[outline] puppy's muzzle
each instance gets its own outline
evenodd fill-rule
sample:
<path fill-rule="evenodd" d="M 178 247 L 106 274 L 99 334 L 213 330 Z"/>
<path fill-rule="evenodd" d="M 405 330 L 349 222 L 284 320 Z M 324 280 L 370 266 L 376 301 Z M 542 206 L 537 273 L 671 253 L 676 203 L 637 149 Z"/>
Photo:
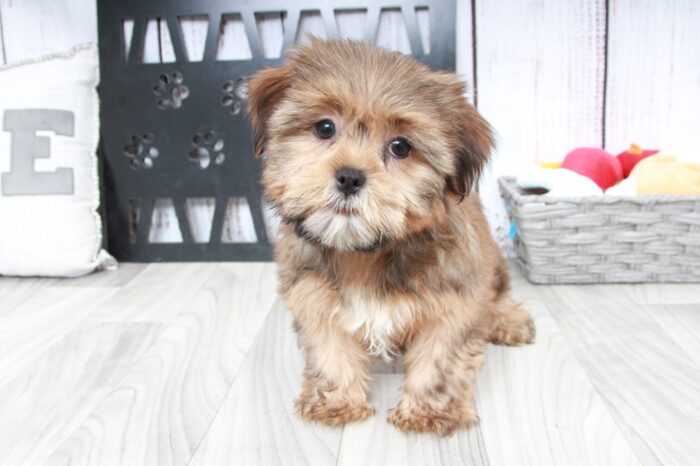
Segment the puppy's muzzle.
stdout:
<path fill-rule="evenodd" d="M 340 167 L 336 172 L 335 176 L 337 189 L 347 198 L 360 191 L 366 182 L 366 174 L 362 171 L 354 168 L 344 167 Z"/>

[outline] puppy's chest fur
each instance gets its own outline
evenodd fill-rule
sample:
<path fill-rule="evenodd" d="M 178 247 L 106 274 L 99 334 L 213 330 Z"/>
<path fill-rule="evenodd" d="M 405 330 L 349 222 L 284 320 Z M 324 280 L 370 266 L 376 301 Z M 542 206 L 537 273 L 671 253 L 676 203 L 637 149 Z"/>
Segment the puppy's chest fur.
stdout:
<path fill-rule="evenodd" d="M 283 275 L 282 291 L 292 287 L 299 277 L 309 273 L 323 278 L 323 286 L 327 286 L 337 293 L 338 302 L 332 312 L 344 329 L 366 343 L 368 354 L 390 360 L 408 340 L 428 311 L 426 299 L 434 303 L 442 293 L 462 293 L 465 283 L 461 255 L 453 242 L 437 240 L 428 233 L 423 233 L 397 247 L 376 255 L 342 253 L 302 244 L 297 238 L 290 238 L 292 247 L 298 245 L 298 254 L 293 254 L 295 267 L 285 268 L 289 272 Z"/>
<path fill-rule="evenodd" d="M 403 250 L 379 258 L 371 259 L 363 257 L 349 261 L 341 261 L 334 264 L 335 276 L 331 277 L 340 296 L 340 316 L 343 327 L 350 333 L 363 340 L 370 355 L 389 360 L 398 353 L 398 347 L 403 346 L 425 310 L 419 290 L 429 290 L 438 294 L 444 291 L 440 289 L 445 283 L 436 280 L 435 267 L 439 262 L 434 249 L 426 248 L 422 250 Z"/>
<path fill-rule="evenodd" d="M 398 347 L 404 339 L 408 328 L 416 317 L 415 302 L 410 299 L 372 295 L 361 289 L 347 288 L 341 291 L 340 319 L 344 328 L 350 333 L 363 340 L 370 355 L 390 361 L 398 352 Z"/>

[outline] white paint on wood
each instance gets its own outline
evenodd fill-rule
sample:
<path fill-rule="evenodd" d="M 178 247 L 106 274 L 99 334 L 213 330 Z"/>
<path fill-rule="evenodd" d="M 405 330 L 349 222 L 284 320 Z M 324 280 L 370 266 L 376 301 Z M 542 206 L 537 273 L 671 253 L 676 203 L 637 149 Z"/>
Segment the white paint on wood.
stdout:
<path fill-rule="evenodd" d="M 517 348 L 489 345 L 487 349 L 484 368 L 478 379 L 477 392 L 477 406 L 481 421 L 481 428 L 491 464 L 497 465 L 521 464 L 526 465 L 569 465 L 580 464 L 633 465 L 639 462 L 608 411 L 607 407 L 581 366 L 533 285 L 529 284 L 516 270 L 512 275 L 514 297 L 532 313 L 537 331 L 535 344 Z"/>
<path fill-rule="evenodd" d="M 376 45 L 408 55 L 412 53 L 407 30 L 405 18 L 403 12 L 398 8 L 384 9 L 380 12 L 376 41 Z"/>
<path fill-rule="evenodd" d="M 674 306 L 660 300 L 677 292 L 690 298 L 694 285 L 667 285 L 671 291 L 652 294 L 660 303 L 640 309 L 627 295 L 627 285 L 540 287 L 530 285 L 513 269 L 513 294 L 534 312 L 538 332 L 535 344 L 519 348 L 488 346 L 484 369 L 477 381 L 477 408 L 482 420 L 478 428 L 446 437 L 402 434 L 384 420 L 398 398 L 402 367 L 374 367 L 371 398 L 379 412 L 364 422 L 333 429 L 298 419 L 292 403 L 300 389 L 303 360 L 291 323 L 291 314 L 275 301 L 275 266 L 271 264 L 132 264 L 114 273 L 104 272 L 74 280 L 0 278 L 0 463 L 5 464 L 335 464 L 614 464 L 693 464 L 698 455 L 698 363 L 690 353 L 697 354 L 697 305 Z"/>
<path fill-rule="evenodd" d="M 49 288 L 38 294 L 24 295 L 20 301 L 14 300 L 15 306 L 1 311 L 2 325 L 0 325 L 0 388 L 29 364 L 83 321 L 97 305 L 109 299 L 115 290 L 98 289 L 90 288 L 78 293 L 75 288 Z"/>
<path fill-rule="evenodd" d="M 127 62 L 131 48 L 131 44 L 133 43 L 134 18 L 126 18 L 122 20 L 122 36 L 124 55 L 123 60 Z"/>
<path fill-rule="evenodd" d="M 1 4 L 0 6 L 0 63 L 4 64 L 6 63 L 5 59 L 4 44 L 3 32 L 2 21 L 2 17 Z"/>
<path fill-rule="evenodd" d="M 430 54 L 431 49 L 430 46 L 430 31 L 429 22 L 430 20 L 429 15 L 429 11 L 428 7 L 416 7 L 415 12 L 421 40 L 422 53 L 426 54 Z"/>
<path fill-rule="evenodd" d="M 606 117 L 606 147 L 614 153 L 627 149 L 632 141 L 649 148 L 657 148 L 700 161 L 700 54 L 697 49 L 700 42 L 700 3 L 696 0 L 611 0 L 610 5 L 609 22 L 608 71 Z"/>
<path fill-rule="evenodd" d="M 183 263 L 172 266 L 160 263 L 152 263 L 136 275 L 126 286 L 119 288 L 113 296 L 102 305 L 97 307 L 90 315 L 88 319 L 101 321 L 103 320 L 167 322 L 179 313 L 197 291 L 206 282 L 215 271 L 212 267 L 207 267 L 207 263 Z"/>
<path fill-rule="evenodd" d="M 605 30 L 605 1 L 583 3 L 525 0 L 510 0 L 498 3 L 476 0 L 478 79 L 478 97 L 479 108 L 499 134 L 499 147 L 479 189 L 498 242 L 508 247 L 508 220 L 495 181 L 498 176 L 514 173 L 536 161 L 561 159 L 571 148 L 582 145 L 601 145 L 603 112 L 605 112 L 607 148 L 615 153 L 634 141 L 648 147 L 660 147 L 684 157 L 700 159 L 700 113 L 700 58 L 695 49 L 700 40 L 700 4 L 692 0 L 643 1 L 615 0 L 610 2 L 606 109 L 602 107 Z M 68 49 L 79 43 L 97 40 L 96 6 L 93 0 L 0 0 L 0 59 L 10 63 Z M 457 70 L 467 82 L 473 81 L 471 0 L 457 0 Z M 241 22 L 223 23 L 219 40 L 219 59 L 246 59 L 251 55 Z M 172 40 L 163 20 L 157 20 L 160 33 L 154 35 L 150 24 L 145 45 L 145 59 L 154 62 L 174 62 Z M 275 55 L 282 42 L 282 19 L 278 13 L 257 16 L 257 29 L 267 55 Z M 194 16 L 177 25 L 193 58 L 201 59 L 206 35 L 206 20 Z M 399 51 L 409 46 L 403 34 L 400 13 L 389 10 L 380 21 L 379 34 L 383 44 Z M 361 38 L 366 17 L 365 11 L 339 11 L 335 20 L 343 37 Z M 171 241 L 177 225 L 173 211 L 160 204 L 156 207 L 153 237 L 160 241 Z M 326 32 L 320 15 L 302 14 L 302 29 L 323 37 Z M 424 27 L 429 12 L 416 12 L 423 44 L 429 36 Z M 195 225 L 194 230 L 201 231 L 209 225 Z M 126 24 L 127 36 L 134 24 Z M 210 209 L 207 203 L 195 209 Z"/>
<path fill-rule="evenodd" d="M 205 47 L 207 33 L 210 26 L 208 17 L 201 15 L 194 15 L 192 16 L 184 16 L 179 19 L 179 25 L 185 48 L 186 57 L 188 61 L 202 61 Z M 216 27 L 215 24 L 210 27 Z M 161 24 L 165 25 L 165 21 Z"/>
<path fill-rule="evenodd" d="M 307 40 L 309 34 L 323 39 L 327 39 L 328 35 L 327 35 L 323 19 L 319 10 L 312 10 L 310 11 L 302 11 L 300 15 L 300 19 L 296 37 L 296 42 L 303 42 Z"/>
<path fill-rule="evenodd" d="M 645 305 L 662 304 L 698 304 L 700 307 L 700 283 L 679 284 L 657 283 L 646 283 L 644 284 L 636 284 L 624 285 L 622 289 L 627 296 L 636 303 Z"/>
<path fill-rule="evenodd" d="M 253 221 L 247 199 L 243 197 L 238 197 L 229 199 L 226 208 L 224 217 L 223 230 L 221 241 L 224 243 L 253 243 L 257 242 Z"/>
<path fill-rule="evenodd" d="M 182 243 L 182 233 L 180 229 L 174 205 L 172 199 L 166 198 L 160 198 L 155 201 L 148 238 L 149 243 Z"/>
<path fill-rule="evenodd" d="M 159 20 L 156 18 L 147 18 L 145 26 L 144 37 L 143 63 L 158 63 L 162 62 L 161 53 L 159 31 Z"/>
<path fill-rule="evenodd" d="M 280 58 L 282 51 L 283 39 L 284 35 L 283 24 L 283 19 L 286 15 L 281 13 L 271 12 L 265 12 L 255 14 L 258 36 L 261 43 L 263 54 L 265 58 Z"/>
<path fill-rule="evenodd" d="M 340 38 L 356 40 L 362 40 L 364 36 L 364 28 L 367 17 L 367 9 L 348 9 L 350 10 L 340 9 L 335 11 L 335 18 L 338 30 L 338 35 Z"/>
<path fill-rule="evenodd" d="M 63 52 L 80 43 L 89 42 L 97 42 L 96 2 L 88 0 L 34 0 L 30 1 L 0 0 L 0 8 L 2 19 L 5 59 L 7 63 L 36 58 L 52 53 Z"/>
<path fill-rule="evenodd" d="M 168 29 L 167 24 L 163 18 L 158 18 L 159 43 L 161 59 L 161 62 L 166 63 L 171 63 L 176 61 L 169 28 Z"/>
<path fill-rule="evenodd" d="M 120 263 L 116 270 L 105 273 L 94 273 L 74 278 L 61 278 L 53 279 L 50 286 L 59 288 L 63 287 L 84 288 L 93 288 L 97 287 L 104 288 L 120 288 L 124 286 L 143 271 L 147 266 L 147 264 L 141 263 Z"/>
<path fill-rule="evenodd" d="M 686 354 L 691 359 L 700 367 L 700 339 L 697 338 L 700 333 L 700 294 L 696 295 L 697 304 L 675 305 L 671 304 L 648 306 L 641 307 L 647 317 L 656 322 L 664 331 Z"/>
<path fill-rule="evenodd" d="M 331 428 L 301 420 L 294 411 L 293 401 L 300 389 L 303 360 L 291 323 L 291 314 L 285 310 L 281 304 L 276 304 L 269 314 L 246 360 L 191 461 L 190 466 L 230 464 L 233 459 L 239 464 L 252 466 L 278 464 L 293 465 L 312 464 L 321 465 L 336 464 L 342 428 Z"/>
<path fill-rule="evenodd" d="M 185 210 L 188 217 L 188 225 L 190 229 L 193 241 L 196 243 L 208 243 L 210 239 L 213 218 L 214 216 L 215 198 L 187 198 Z"/>
<path fill-rule="evenodd" d="M 248 60 L 252 58 L 252 53 L 243 21 L 241 16 L 238 12 L 237 14 L 226 15 L 222 18 L 217 45 L 216 60 Z"/>
<path fill-rule="evenodd" d="M 557 286 L 553 287 L 537 287 L 537 291 L 571 346 L 576 357 L 586 371 L 589 378 L 610 408 L 610 412 L 643 464 L 694 464 L 700 456 L 700 422 L 700 367 L 637 305 L 629 300 L 614 286 Z"/>
<path fill-rule="evenodd" d="M 492 226 L 500 243 L 506 245 L 508 229 L 507 215 L 497 189 L 497 176 L 515 174 L 537 161 L 560 160 L 573 148 L 579 146 L 600 146 L 602 138 L 605 32 L 605 1 L 577 2 L 514 0 L 496 2 L 476 0 L 478 109 L 493 126 L 497 135 L 497 148 L 492 159 L 492 167 L 486 173 L 480 186 Z"/>
<path fill-rule="evenodd" d="M 162 324 L 149 323 L 85 322 L 45 352 L 20 374 L 0 389 L 0 418 L 13 420 L 0 425 L 0 464 L 43 464 L 48 457 L 89 415 L 109 393 L 124 375 L 133 363 L 154 341 L 163 328 Z"/>
<path fill-rule="evenodd" d="M 495 127 L 499 136 L 497 156 L 494 161 L 500 173 L 512 174 L 536 161 L 558 160 L 576 145 L 600 145 L 602 135 L 605 29 L 605 2 L 601 0 L 581 3 L 546 1 L 523 1 L 515 0 L 497 3 L 477 0 L 477 74 L 480 85 L 478 103 L 480 111 Z"/>
<path fill-rule="evenodd" d="M 276 297 L 270 291 L 276 288 L 275 266 L 270 263 L 254 263 L 245 265 L 219 264 L 210 268 L 209 280 L 197 286 L 180 313 L 167 324 L 152 346 L 134 361 L 124 376 L 55 452 L 52 461 L 68 459 L 68 463 L 79 462 L 81 458 L 91 458 L 95 464 L 186 464 L 204 436 L 236 377 Z M 174 287 L 190 287 L 191 283 L 180 281 L 170 283 Z"/>
<path fill-rule="evenodd" d="M 472 15 L 472 0 L 456 0 L 456 71 L 467 85 L 467 98 L 473 105 L 476 91 L 476 84 L 474 81 L 474 65 L 473 61 L 474 57 Z M 424 14 L 418 14 L 419 21 Z M 427 14 L 428 16 L 432 13 L 428 10 Z"/>
<path fill-rule="evenodd" d="M 0 318 L 3 318 L 11 312 L 18 306 L 22 304 L 34 294 L 37 289 L 55 281 L 49 278 L 28 280 L 22 278 L 0 277 L 0 302 L 3 306 L 0 306 Z"/>

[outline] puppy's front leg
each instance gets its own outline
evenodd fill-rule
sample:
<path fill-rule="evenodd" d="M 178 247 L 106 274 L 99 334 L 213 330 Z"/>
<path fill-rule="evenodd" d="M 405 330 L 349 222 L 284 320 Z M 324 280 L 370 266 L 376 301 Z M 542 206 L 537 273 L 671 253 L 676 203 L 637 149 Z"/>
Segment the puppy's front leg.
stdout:
<path fill-rule="evenodd" d="M 322 281 L 313 277 L 308 277 L 299 281 L 286 296 L 287 304 L 294 315 L 300 343 L 304 350 L 306 362 L 302 391 L 296 402 L 297 411 L 304 419 L 319 421 L 325 424 L 335 426 L 364 419 L 374 414 L 374 408 L 367 403 L 370 359 L 364 347 L 338 323 L 338 312 L 342 312 L 336 292 L 327 287 Z"/>
<path fill-rule="evenodd" d="M 405 354 L 406 377 L 403 388 L 402 398 L 397 406 L 391 413 L 388 420 L 402 431 L 431 432 L 446 435 L 458 428 L 467 428 L 479 422 L 474 403 L 474 378 L 483 363 L 484 341 L 483 335 L 459 319 L 442 316 L 428 323 L 419 330 L 409 345 Z"/>

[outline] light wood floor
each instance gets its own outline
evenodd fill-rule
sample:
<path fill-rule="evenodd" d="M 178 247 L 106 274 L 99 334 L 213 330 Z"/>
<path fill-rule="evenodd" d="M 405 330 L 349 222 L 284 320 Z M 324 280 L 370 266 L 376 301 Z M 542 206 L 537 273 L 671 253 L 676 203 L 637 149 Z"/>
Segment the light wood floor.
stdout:
<path fill-rule="evenodd" d="M 401 367 L 377 364 L 371 396 L 379 414 L 367 421 L 336 429 L 302 422 L 293 414 L 293 400 L 299 388 L 302 363 L 288 315 L 277 298 L 274 264 L 123 264 L 119 271 L 70 280 L 0 278 L 0 465 L 72 464 L 176 465 L 413 465 L 430 464 L 555 465 L 700 464 L 700 285 L 532 286 L 514 269 L 514 294 L 532 311 L 537 323 L 537 343 L 523 348 L 489 347 L 484 371 L 479 376 L 477 402 L 482 422 L 477 428 L 445 438 L 401 434 L 385 421 L 387 411 L 396 402 L 401 382 Z"/>

